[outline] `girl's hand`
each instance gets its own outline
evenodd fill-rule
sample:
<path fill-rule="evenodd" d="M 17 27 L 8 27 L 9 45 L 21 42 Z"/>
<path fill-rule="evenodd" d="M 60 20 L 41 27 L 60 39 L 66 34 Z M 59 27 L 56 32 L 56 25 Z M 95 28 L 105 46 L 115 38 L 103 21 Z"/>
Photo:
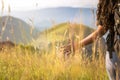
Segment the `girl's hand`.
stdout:
<path fill-rule="evenodd" d="M 60 48 L 60 54 L 66 55 L 70 55 L 74 50 L 74 47 L 72 41 L 68 40 L 66 41 L 68 42 L 63 43 L 61 47 Z"/>
<path fill-rule="evenodd" d="M 72 51 L 72 46 L 70 42 L 68 45 L 65 45 L 61 47 L 61 51 L 62 50 L 64 55 L 70 55 Z"/>

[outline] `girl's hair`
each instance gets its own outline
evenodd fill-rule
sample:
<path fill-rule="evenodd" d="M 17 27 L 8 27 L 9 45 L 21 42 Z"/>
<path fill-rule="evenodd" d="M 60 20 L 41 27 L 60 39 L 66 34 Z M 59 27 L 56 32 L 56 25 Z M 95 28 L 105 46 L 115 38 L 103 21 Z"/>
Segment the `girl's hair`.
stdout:
<path fill-rule="evenodd" d="M 117 5 L 117 4 L 119 0 L 99 0 L 99 2 L 97 8 L 98 8 L 97 11 L 97 25 L 102 25 L 105 29 L 105 30 L 109 29 L 113 29 L 115 27 L 113 27 L 115 22 L 114 19 L 114 10 Z"/>

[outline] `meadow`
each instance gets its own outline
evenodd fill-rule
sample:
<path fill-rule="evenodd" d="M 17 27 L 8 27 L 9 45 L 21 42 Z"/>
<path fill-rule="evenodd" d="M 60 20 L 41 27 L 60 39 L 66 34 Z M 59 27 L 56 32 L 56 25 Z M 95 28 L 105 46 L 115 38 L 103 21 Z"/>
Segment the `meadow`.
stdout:
<path fill-rule="evenodd" d="M 66 34 L 65 35 L 66 30 L 65 26 L 68 26 L 68 24 L 64 24 L 66 23 L 59 25 L 58 28 L 54 27 L 51 29 L 43 32 L 41 37 L 34 42 L 31 43 L 31 45 L 16 45 L 15 47 L 9 48 L 3 48 L 2 52 L 1 50 L 0 53 L 0 80 L 108 80 L 108 79 L 105 67 L 105 58 L 103 53 L 98 50 L 99 51 L 97 55 L 100 55 L 96 57 L 96 53 L 93 51 L 92 55 L 88 57 L 87 55 L 82 53 L 84 52 L 77 51 L 74 56 L 70 55 L 66 60 L 63 55 L 60 57 L 56 54 L 62 54 L 58 52 L 60 51 L 56 51 L 56 46 L 54 42 L 57 41 L 62 41 L 66 39 L 62 37 L 66 36 L 71 34 L 70 33 Z M 48 42 L 52 41 L 52 45 L 50 47 L 52 48 L 48 49 L 42 50 L 34 48 L 35 45 L 40 43 L 38 42 L 44 41 Z M 77 37 L 75 41 L 77 41 L 82 38 L 77 38 L 79 37 L 77 34 L 82 34 L 82 36 L 86 33 L 76 33 L 77 36 L 75 37 Z M 81 31 L 75 31 L 78 32 L 87 32 L 81 27 L 77 25 L 80 29 Z M 43 38 L 41 39 L 42 36 L 45 36 L 46 34 L 47 38 Z M 60 32 L 64 32 L 64 34 L 64 36 L 61 36 L 63 33 L 59 33 Z M 59 28 L 60 26 L 64 26 L 60 28 Z M 60 34 L 58 36 L 57 32 L 58 33 Z M 65 38 L 69 38 L 71 37 L 67 37 Z M 77 30 L 78 30 L 78 28 L 76 29 Z M 94 51 L 94 46 L 93 49 Z M 74 24 L 73 26 L 75 26 Z M 88 32 L 87 34 L 89 34 Z M 32 44 L 32 48 L 31 46 Z"/>
<path fill-rule="evenodd" d="M 50 54 L 46 53 L 39 53 L 39 51 L 34 51 L 27 48 L 21 49 L 21 47 L 17 47 L 9 50 L 5 49 L 5 50 L 0 52 L 0 80 L 108 80 L 108 79 L 105 68 L 104 58 L 102 55 L 101 57 L 92 59 L 92 60 L 84 55 L 81 54 L 77 52 L 75 56 L 71 56 L 67 59 L 57 57 L 55 53 L 52 50 Z"/>

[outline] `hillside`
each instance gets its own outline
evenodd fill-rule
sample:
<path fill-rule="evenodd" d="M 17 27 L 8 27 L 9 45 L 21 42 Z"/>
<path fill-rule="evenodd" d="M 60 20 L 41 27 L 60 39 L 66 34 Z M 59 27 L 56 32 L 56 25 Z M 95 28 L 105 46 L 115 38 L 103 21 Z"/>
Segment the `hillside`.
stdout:
<path fill-rule="evenodd" d="M 80 24 L 76 24 L 64 23 L 60 23 L 62 24 L 54 25 L 53 27 L 42 32 L 41 33 L 39 37 L 38 36 L 37 40 L 34 41 L 34 45 L 36 46 L 40 46 L 42 44 L 54 43 L 63 41 L 69 38 L 70 38 L 70 36 L 74 37 L 74 39 L 79 40 L 77 39 L 81 39 L 85 37 L 90 34 L 90 33 L 94 31 L 92 28 L 90 28 L 87 26 Z M 45 46 L 44 44 L 43 46 Z"/>
<path fill-rule="evenodd" d="M 31 35 L 31 31 L 32 27 L 23 21 L 17 18 L 10 16 L 2 16 L 4 17 L 0 17 L 0 39 L 1 37 L 0 41 L 4 41 L 9 40 L 15 43 L 27 43 L 31 41 L 33 37 L 36 33 L 38 31 L 34 30 L 33 31 Z"/>
<path fill-rule="evenodd" d="M 90 34 L 90 33 L 94 31 L 92 28 L 90 28 L 87 26 L 81 24 L 77 24 L 73 23 L 75 24 L 67 23 L 61 23 L 63 24 L 56 25 L 54 26 L 50 29 L 44 31 L 43 33 L 46 34 L 47 40 L 50 41 L 59 41 L 69 38 L 71 36 L 75 36 L 77 39 L 78 37 L 82 39 L 83 38 Z"/>

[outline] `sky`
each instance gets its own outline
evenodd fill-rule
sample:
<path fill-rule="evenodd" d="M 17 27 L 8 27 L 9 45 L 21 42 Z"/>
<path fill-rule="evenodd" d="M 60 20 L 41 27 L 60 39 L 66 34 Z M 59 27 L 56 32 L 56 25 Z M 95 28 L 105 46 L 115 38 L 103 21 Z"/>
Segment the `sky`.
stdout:
<path fill-rule="evenodd" d="M 0 0 L 0 9 L 6 11 L 10 10 L 11 11 L 23 11 L 30 10 L 39 9 L 53 7 L 87 7 L 92 8 L 97 7 L 98 0 Z"/>

